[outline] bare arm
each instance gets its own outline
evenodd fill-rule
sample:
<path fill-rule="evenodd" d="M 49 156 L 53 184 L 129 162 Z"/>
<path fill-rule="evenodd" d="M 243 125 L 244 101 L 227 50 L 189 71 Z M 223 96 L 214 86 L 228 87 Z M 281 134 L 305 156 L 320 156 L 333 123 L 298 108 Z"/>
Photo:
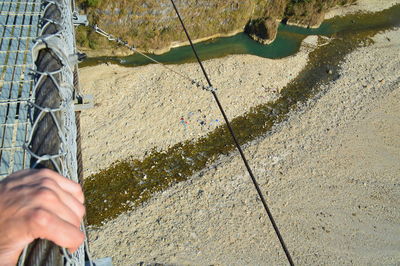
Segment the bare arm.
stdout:
<path fill-rule="evenodd" d="M 79 229 L 81 221 L 85 213 L 85 209 L 83 204 L 84 198 L 80 185 L 63 177 L 56 173 L 50 170 L 24 170 L 13 174 L 0 182 L 0 265 L 16 265 L 19 256 L 26 245 L 38 238 L 46 239 L 52 241 L 58 245 L 67 248 L 72 252 L 76 250 L 84 240 L 84 235 Z"/>

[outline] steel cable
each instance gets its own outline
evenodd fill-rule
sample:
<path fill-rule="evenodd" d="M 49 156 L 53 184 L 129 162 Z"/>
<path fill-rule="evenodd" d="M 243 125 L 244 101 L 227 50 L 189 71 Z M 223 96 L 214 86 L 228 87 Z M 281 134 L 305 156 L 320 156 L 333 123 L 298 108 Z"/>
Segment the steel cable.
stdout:
<path fill-rule="evenodd" d="M 128 42 L 127 42 L 108 33 L 100 28 L 96 25 L 89 25 L 90 29 L 91 28 L 97 33 L 107 38 L 108 40 L 113 41 L 119 44 L 124 46 L 130 50 L 139 54 L 149 60 L 161 66 L 171 72 L 189 81 L 196 86 L 205 90 L 210 90 L 210 88 L 195 80 L 190 77 L 187 74 L 181 73 L 169 67 L 157 60 L 143 53 L 138 50 L 133 46 L 129 45 Z"/>
<path fill-rule="evenodd" d="M 117 43 L 124 46 L 130 50 L 138 53 L 144 57 L 168 70 L 189 81 L 198 87 L 211 92 L 214 98 L 225 121 L 229 131 L 233 139 L 235 145 L 238 150 L 253 183 L 271 223 L 283 249 L 289 263 L 292 266 L 294 265 L 292 258 L 288 249 L 287 248 L 279 229 L 267 204 L 265 199 L 242 149 L 232 128 L 228 118 L 222 106 L 216 93 L 217 88 L 214 88 L 202 63 L 199 57 L 191 39 L 187 31 L 183 21 L 175 4 L 173 0 L 171 0 L 177 15 L 188 39 L 197 60 L 199 64 L 206 79 L 208 86 L 203 85 L 202 83 L 192 79 L 187 75 L 176 71 L 162 63 L 151 57 L 139 51 L 134 47 L 129 45 L 127 42 L 108 33 L 103 30 L 96 25 L 88 25 L 93 29 L 99 34 L 105 37 L 109 40 Z"/>
<path fill-rule="evenodd" d="M 294 265 L 292 258 L 281 235 L 280 231 L 267 204 L 265 199 L 255 177 L 245 156 L 240 145 L 232 128 L 225 112 L 221 104 L 215 91 L 211 91 L 224 119 L 232 137 L 237 148 L 245 165 L 255 187 L 273 227 L 287 258 L 290 265 Z M 205 69 L 200 58 L 199 57 L 188 32 L 177 8 L 173 0 L 170 0 L 178 17 L 196 58 L 201 68 L 209 86 L 213 87 L 211 82 Z"/>

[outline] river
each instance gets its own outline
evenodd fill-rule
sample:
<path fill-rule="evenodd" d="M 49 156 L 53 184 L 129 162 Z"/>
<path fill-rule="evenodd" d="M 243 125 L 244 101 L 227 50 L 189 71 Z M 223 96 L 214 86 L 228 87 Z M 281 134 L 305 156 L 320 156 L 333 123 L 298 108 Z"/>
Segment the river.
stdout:
<path fill-rule="evenodd" d="M 218 38 L 204 42 L 196 44 L 196 48 L 202 60 L 224 57 L 228 55 L 239 54 L 249 54 L 272 59 L 281 58 L 295 54 L 299 50 L 302 40 L 308 36 L 313 35 L 319 35 L 329 37 L 348 31 L 357 31 L 379 26 L 383 23 L 394 22 L 399 11 L 392 7 L 393 11 L 385 18 L 376 17 L 372 18 L 367 22 L 360 21 L 362 17 L 357 15 L 342 17 L 336 17 L 326 21 L 317 29 L 310 29 L 294 26 L 290 26 L 280 23 L 276 40 L 269 45 L 263 45 L 249 38 L 247 34 L 241 33 L 231 37 Z M 80 67 L 96 65 L 101 63 L 110 62 L 125 66 L 140 66 L 153 63 L 139 54 L 123 57 L 101 57 L 89 58 L 82 63 Z M 181 64 L 195 61 L 190 45 L 176 48 L 170 50 L 171 51 L 161 55 L 149 55 L 158 61 L 167 64 Z"/>
<path fill-rule="evenodd" d="M 177 144 L 166 151 L 155 152 L 145 158 L 141 161 L 128 159 L 124 161 L 117 162 L 109 168 L 89 177 L 85 181 L 85 188 L 87 204 L 87 216 L 89 224 L 99 226 L 105 221 L 116 217 L 120 214 L 149 199 L 154 192 L 165 190 L 172 184 L 185 180 L 214 162 L 221 156 L 231 153 L 235 148 L 225 126 L 221 126 L 196 142 L 186 142 Z M 379 32 L 400 26 L 400 4 L 387 10 L 374 14 L 352 15 L 337 19 L 330 20 L 323 24 L 320 29 L 313 30 L 294 27 L 282 26 L 281 36 L 287 35 L 300 40 L 308 35 L 313 35 L 320 31 L 330 32 L 327 36 L 335 37 L 328 45 L 322 46 L 311 53 L 308 65 L 301 73 L 282 90 L 280 98 L 274 102 L 261 105 L 254 108 L 249 112 L 232 120 L 231 124 L 239 140 L 242 145 L 255 140 L 270 132 L 272 127 L 288 118 L 290 112 L 321 93 L 321 84 L 326 84 L 333 81 L 339 77 L 341 64 L 347 55 L 358 48 L 370 44 L 372 36 Z M 231 40 L 235 38 L 247 39 L 242 34 L 232 37 L 219 39 L 214 42 Z M 214 45 L 212 41 L 198 46 Z M 273 47 L 277 44 L 272 44 L 264 48 Z M 126 204 L 127 200 L 134 204 Z M 252 42 L 255 47 L 259 45 Z M 181 50 L 186 48 L 176 48 Z"/>

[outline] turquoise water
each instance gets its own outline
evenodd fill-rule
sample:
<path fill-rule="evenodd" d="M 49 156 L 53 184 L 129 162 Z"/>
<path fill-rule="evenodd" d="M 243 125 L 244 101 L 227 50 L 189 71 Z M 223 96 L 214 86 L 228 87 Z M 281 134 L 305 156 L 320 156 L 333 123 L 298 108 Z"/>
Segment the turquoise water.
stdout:
<path fill-rule="evenodd" d="M 336 35 L 328 45 L 322 46 L 310 53 L 308 63 L 304 70 L 280 92 L 281 97 L 274 102 L 262 104 L 252 109 L 245 114 L 232 120 L 231 124 L 240 143 L 244 144 L 266 136 L 275 125 L 285 121 L 296 107 L 306 102 L 320 93 L 322 88 L 321 84 L 326 84 L 333 81 L 339 77 L 341 64 L 349 53 L 369 42 L 369 38 L 380 31 L 400 26 L 400 4 L 388 10 L 372 15 L 354 15 L 342 18 L 340 24 L 332 20 L 317 30 L 311 30 L 282 26 L 280 36 L 287 37 L 293 41 L 291 45 L 282 43 L 285 49 L 276 45 L 279 41 L 268 46 L 261 46 L 253 42 L 249 42 L 246 36 L 242 34 L 229 38 L 222 38 L 215 41 L 198 45 L 206 49 L 214 49 L 224 54 L 229 50 L 246 47 L 245 43 L 251 43 L 251 52 L 257 51 L 256 47 L 264 47 L 257 52 L 264 53 L 267 48 L 271 51 L 289 51 L 288 47 L 292 47 L 296 50 L 295 40 L 300 40 L 310 34 L 319 34 Z M 132 205 L 127 205 L 126 200 L 132 201 L 137 206 L 148 200 L 156 192 L 162 191 L 173 184 L 190 178 L 196 173 L 213 163 L 223 155 L 231 153 L 235 148 L 233 144 L 227 127 L 221 126 L 196 142 L 190 140 L 177 144 L 165 151 L 153 151 L 141 161 L 129 159 L 116 162 L 108 168 L 85 179 L 85 192 L 87 207 L 87 219 L 89 224 L 99 226 L 105 221 L 116 217 L 120 214 L 132 208 Z M 239 44 L 212 47 L 216 44 L 228 44 L 234 39 L 244 41 Z M 183 47 L 175 50 L 184 51 L 188 48 Z M 327 73 L 327 65 L 332 72 Z"/>
<path fill-rule="evenodd" d="M 294 54 L 299 50 L 302 40 L 308 36 L 313 35 L 333 36 L 339 34 L 353 31 L 366 30 L 380 27 L 382 23 L 386 23 L 391 20 L 395 25 L 397 22 L 396 18 L 400 15 L 400 4 L 392 8 L 390 14 L 385 18 L 374 18 L 367 22 L 361 15 L 354 15 L 336 18 L 325 21 L 318 29 L 310 29 L 280 24 L 277 37 L 275 41 L 269 45 L 263 45 L 251 39 L 244 32 L 231 37 L 218 38 L 208 41 L 196 44 L 196 48 L 202 60 L 222 57 L 235 54 L 250 54 L 266 58 L 283 58 Z M 181 64 L 195 61 L 190 45 L 173 49 L 169 52 L 161 55 L 150 55 L 155 59 L 166 64 Z M 139 66 L 152 63 L 152 62 L 138 54 L 126 57 L 100 57 L 87 59 L 81 66 L 96 65 L 100 63 L 110 62 L 120 64 L 126 66 Z"/>
<path fill-rule="evenodd" d="M 334 29 L 330 23 L 324 23 L 319 29 L 308 29 L 280 24 L 277 37 L 275 41 L 269 45 L 264 45 L 254 41 L 243 32 L 231 37 L 218 38 L 204 42 L 196 44 L 196 47 L 200 56 L 204 60 L 222 57 L 235 54 L 250 54 L 268 58 L 281 58 L 295 54 L 299 49 L 302 40 L 309 35 L 332 35 Z M 180 64 L 190 62 L 194 62 L 193 53 L 189 45 L 172 49 L 170 52 L 160 55 L 150 55 L 155 59 L 163 63 L 170 64 Z M 149 60 L 137 54 L 126 57 L 104 57 L 90 58 L 83 63 L 82 66 L 93 65 L 106 62 L 111 62 L 129 66 L 139 66 L 151 63 Z"/>

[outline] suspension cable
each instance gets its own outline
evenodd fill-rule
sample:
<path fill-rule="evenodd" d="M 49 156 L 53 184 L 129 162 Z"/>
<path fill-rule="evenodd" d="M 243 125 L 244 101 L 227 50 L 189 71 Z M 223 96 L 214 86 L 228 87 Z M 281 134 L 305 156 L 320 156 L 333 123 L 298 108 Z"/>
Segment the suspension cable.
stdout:
<path fill-rule="evenodd" d="M 186 74 L 178 72 L 155 59 L 141 52 L 127 42 L 119 38 L 117 38 L 103 30 L 96 25 L 88 25 L 97 33 L 105 37 L 109 40 L 124 46 L 130 50 L 137 53 L 168 70 L 189 81 L 198 87 L 211 92 L 227 125 L 229 131 L 233 139 L 235 145 L 238 150 L 253 183 L 271 223 L 283 249 L 288 261 L 291 266 L 295 266 L 291 256 L 282 237 L 278 227 L 268 206 L 257 181 L 246 158 L 242 149 L 232 128 L 228 118 L 222 106 L 216 93 L 217 88 L 214 88 L 202 63 L 199 57 L 177 8 L 173 0 L 171 0 L 177 15 L 188 39 L 192 49 L 206 79 L 208 86 L 200 82 L 193 79 Z"/>
<path fill-rule="evenodd" d="M 240 145 L 232 128 L 225 112 L 221 104 L 215 91 L 211 91 L 223 116 L 234 142 L 238 150 L 245 165 L 255 187 L 261 200 L 265 210 L 269 218 L 277 236 L 284 251 L 286 255 L 288 261 L 290 265 L 294 265 L 292 258 L 290 254 L 282 237 L 278 227 L 268 206 L 260 188 L 253 173 L 245 156 Z M 187 39 L 188 39 L 194 54 L 201 68 L 209 86 L 213 87 L 211 82 L 205 69 L 199 57 L 184 23 L 176 6 L 174 0 L 170 0 L 174 8 L 180 22 L 186 35 Z"/>
<path fill-rule="evenodd" d="M 178 72 L 162 63 L 159 61 L 143 53 L 138 50 L 133 46 L 129 45 L 128 42 L 114 36 L 100 28 L 96 25 L 89 25 L 90 29 L 91 28 L 97 33 L 105 37 L 109 40 L 117 43 L 124 46 L 130 50 L 137 53 L 151 61 L 161 66 L 171 72 L 189 81 L 198 87 L 208 91 L 214 90 L 215 89 L 209 86 L 206 86 L 200 82 L 193 79 L 186 74 Z"/>

